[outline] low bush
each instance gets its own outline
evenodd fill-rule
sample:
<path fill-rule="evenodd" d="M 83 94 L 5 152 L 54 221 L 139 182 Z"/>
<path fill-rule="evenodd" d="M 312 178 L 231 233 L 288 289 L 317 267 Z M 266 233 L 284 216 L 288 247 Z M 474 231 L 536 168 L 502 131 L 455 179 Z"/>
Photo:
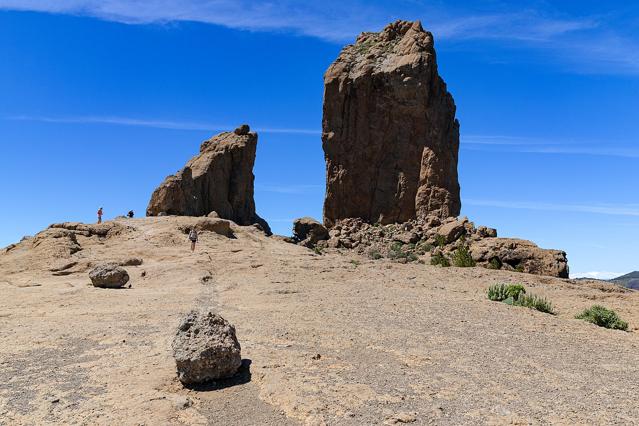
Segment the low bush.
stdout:
<path fill-rule="evenodd" d="M 533 295 L 523 295 L 514 303 L 518 306 L 521 306 L 536 310 L 544 313 L 555 314 L 555 312 L 552 303 L 545 298 L 539 296 Z"/>
<path fill-rule="evenodd" d="M 473 267 L 477 265 L 473 258 L 467 245 L 463 243 L 452 255 L 452 262 L 454 266 L 461 267 Z"/>
<path fill-rule="evenodd" d="M 489 269 L 493 269 L 498 270 L 502 268 L 502 263 L 498 257 L 494 257 L 492 258 L 491 258 L 487 267 Z"/>
<path fill-rule="evenodd" d="M 443 267 L 449 267 L 451 266 L 450 262 L 443 254 L 440 253 L 432 255 L 431 260 L 431 265 L 439 265 Z"/>
<path fill-rule="evenodd" d="M 577 319 L 581 319 L 605 328 L 627 331 L 628 327 L 628 323 L 622 320 L 614 310 L 608 309 L 600 305 L 594 305 L 576 316 Z"/>
<path fill-rule="evenodd" d="M 444 247 L 446 244 L 446 237 L 442 235 L 438 234 L 436 235 L 435 236 L 435 243 L 436 247 Z"/>
<path fill-rule="evenodd" d="M 505 303 L 509 305 L 526 307 L 532 309 L 542 312 L 551 314 L 555 314 L 555 313 L 552 303 L 545 298 L 539 296 L 526 294 L 526 290 L 524 286 L 520 284 L 498 284 L 489 287 L 487 294 L 488 298 L 492 301 L 496 301 Z"/>
<path fill-rule="evenodd" d="M 372 249 L 374 250 L 369 251 L 368 255 L 370 259 L 377 260 L 383 258 L 382 254 L 377 250 Z"/>
<path fill-rule="evenodd" d="M 502 302 L 512 298 L 512 304 L 519 299 L 520 295 L 527 293 L 523 285 L 517 284 L 495 284 L 497 285 L 490 286 L 488 290 L 488 298 L 493 301 L 498 301 Z"/>
<path fill-rule="evenodd" d="M 430 244 L 425 242 L 426 241 L 421 241 L 416 244 L 415 248 L 415 252 L 420 255 L 424 255 L 429 252 L 431 252 L 434 247 Z"/>
<path fill-rule="evenodd" d="M 418 260 L 418 256 L 413 252 L 415 245 L 413 244 L 409 244 L 405 245 L 400 242 L 394 242 L 389 248 L 387 255 L 388 258 L 395 260 L 403 261 L 408 262 L 413 262 Z"/>

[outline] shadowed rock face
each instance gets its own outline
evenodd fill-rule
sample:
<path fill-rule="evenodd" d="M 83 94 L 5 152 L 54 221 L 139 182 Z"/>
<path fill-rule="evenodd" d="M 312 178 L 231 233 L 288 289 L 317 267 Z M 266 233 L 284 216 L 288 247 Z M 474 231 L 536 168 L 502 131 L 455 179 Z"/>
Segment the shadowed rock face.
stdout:
<path fill-rule="evenodd" d="M 324 221 L 327 226 L 333 226 L 337 220 L 345 218 L 360 218 L 368 222 L 394 223 L 430 216 L 443 218 L 459 215 L 461 207 L 457 169 L 459 141 L 459 124 L 455 117 L 455 104 L 438 72 L 432 34 L 423 30 L 419 22 L 396 21 L 379 33 L 364 33 L 359 36 L 355 45 L 346 46 L 325 74 L 324 114 L 323 121 L 323 145 L 327 167 L 327 186 L 324 207 Z"/>
<path fill-rule="evenodd" d="M 253 171 L 258 137 L 255 132 L 251 132 L 246 124 L 231 132 L 224 132 L 202 143 L 199 154 L 190 160 L 182 170 L 175 175 L 170 176 L 154 191 L 147 209 L 147 216 L 157 216 L 163 214 L 189 216 L 205 216 L 215 211 L 220 218 L 231 220 L 241 225 L 250 225 L 257 223 L 270 235 L 270 229 L 267 223 L 256 214 L 254 199 L 254 178 Z"/>

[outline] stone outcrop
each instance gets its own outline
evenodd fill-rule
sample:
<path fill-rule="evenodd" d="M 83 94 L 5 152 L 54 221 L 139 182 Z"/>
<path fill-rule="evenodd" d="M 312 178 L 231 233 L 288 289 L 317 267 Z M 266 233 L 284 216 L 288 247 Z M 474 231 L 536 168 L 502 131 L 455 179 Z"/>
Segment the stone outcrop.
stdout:
<path fill-rule="evenodd" d="M 434 258 L 445 259 L 445 265 L 454 264 L 455 253 L 459 250 L 464 250 L 469 253 L 476 266 L 564 278 L 568 278 L 568 265 L 565 251 L 541 249 L 530 241 L 497 237 L 497 230 L 483 226 L 477 227 L 466 218 L 448 218 L 444 220 L 430 217 L 425 220 L 410 221 L 400 224 L 370 224 L 360 219 L 346 219 L 338 221 L 329 232 L 330 237 L 329 241 L 320 241 L 315 245 L 320 248 L 342 248 L 351 249 L 372 259 L 380 259 L 385 258 L 403 263 L 417 261 L 430 262 Z"/>
<path fill-rule="evenodd" d="M 461 206 L 457 169 L 459 141 L 459 124 L 455 117 L 456 108 L 453 99 L 438 72 L 432 34 L 423 30 L 420 22 L 397 21 L 378 33 L 362 33 L 355 44 L 346 46 L 324 75 L 323 142 L 327 171 L 326 196 L 324 206 L 324 224 L 331 228 L 340 219 L 359 218 L 369 223 L 389 224 L 433 216 L 444 218 L 459 215 Z"/>
<path fill-rule="evenodd" d="M 473 258 L 478 264 L 501 269 L 509 269 L 533 274 L 553 276 L 563 278 L 569 278 L 569 270 L 565 252 L 558 250 L 542 249 L 530 241 L 518 239 L 502 238 L 487 238 L 473 242 L 470 246 L 470 251 Z"/>
<path fill-rule="evenodd" d="M 90 279 L 95 287 L 108 288 L 122 288 L 129 280 L 129 276 L 126 270 L 115 263 L 110 263 L 106 264 L 98 265 L 89 274 Z"/>
<path fill-rule="evenodd" d="M 199 154 L 190 160 L 183 169 L 175 175 L 170 176 L 154 191 L 147 209 L 147 216 L 179 215 L 184 216 L 206 216 L 215 211 L 220 218 L 231 220 L 240 225 L 258 224 L 266 233 L 270 234 L 270 229 L 267 223 L 256 214 L 254 199 L 254 177 L 253 173 L 258 137 L 255 132 L 251 132 L 248 125 L 244 125 L 232 132 L 224 132 L 202 143 Z"/>
<path fill-rule="evenodd" d="M 236 336 L 235 328 L 220 316 L 209 311 L 193 310 L 183 319 L 174 338 L 172 345 L 179 380 L 184 384 L 189 385 L 198 384 L 213 380 L 228 378 L 234 375 L 241 366 L 241 348 Z"/>

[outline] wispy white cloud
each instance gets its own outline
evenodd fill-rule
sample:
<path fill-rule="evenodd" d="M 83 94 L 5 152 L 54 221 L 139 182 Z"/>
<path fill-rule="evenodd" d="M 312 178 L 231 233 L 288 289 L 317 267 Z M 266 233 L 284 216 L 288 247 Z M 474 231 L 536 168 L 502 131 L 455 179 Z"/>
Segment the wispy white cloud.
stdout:
<path fill-rule="evenodd" d="M 593 19 L 576 19 L 572 20 L 548 18 L 534 12 L 526 11 L 514 13 L 501 13 L 459 17 L 434 23 L 431 27 L 434 33 L 439 37 L 446 39 L 478 39 L 515 40 L 533 42 L 548 42 L 554 38 L 575 32 L 599 28 L 599 23 Z"/>
<path fill-rule="evenodd" d="M 518 9 L 502 5 L 497 12 L 471 13 L 457 6 L 434 1 L 416 1 L 400 0 L 386 4 L 356 0 L 349 0 L 313 2 L 300 2 L 296 0 L 272 0 L 267 2 L 251 0 L 6 0 L 0 0 L 0 9 L 72 14 L 131 24 L 159 23 L 185 21 L 200 22 L 253 31 L 288 31 L 340 43 L 351 42 L 360 31 L 377 31 L 388 22 L 399 18 L 423 20 L 426 27 L 432 30 L 438 39 L 463 41 L 468 40 L 491 40 L 516 43 L 519 48 L 532 47 L 555 53 L 557 59 L 581 64 L 574 71 L 587 72 L 639 74 L 639 44 L 636 39 L 621 36 L 603 19 L 592 17 L 566 18 L 541 9 Z"/>
<path fill-rule="evenodd" d="M 549 145 L 564 144 L 568 142 L 564 141 L 558 141 L 554 140 L 514 136 L 494 135 L 462 135 L 461 140 L 462 144 L 471 145 L 493 145 L 516 146 L 526 146 Z"/>
<path fill-rule="evenodd" d="M 568 140 L 549 138 L 548 139 L 506 136 L 493 136 L 470 135 L 460 137 L 463 149 L 478 151 L 506 152 L 544 154 L 587 155 L 632 158 L 639 158 L 639 147 L 627 147 L 631 144 L 626 141 L 616 144 L 612 142 Z"/>
<path fill-rule="evenodd" d="M 225 131 L 232 130 L 237 125 L 225 125 L 217 123 L 207 123 L 183 121 L 171 121 L 112 116 L 85 116 L 63 117 L 31 116 L 20 115 L 4 117 L 6 120 L 21 121 L 31 121 L 48 123 L 71 124 L 101 124 L 146 127 L 164 129 L 205 131 Z M 265 127 L 257 127 L 252 129 L 257 132 L 268 133 L 298 134 L 321 135 L 321 131 L 312 129 L 281 128 Z"/>
<path fill-rule="evenodd" d="M 639 204 L 562 204 L 519 201 L 505 201 L 477 199 L 463 199 L 465 205 L 514 209 L 534 210 L 541 211 L 574 212 L 599 214 L 621 216 L 639 217 Z"/>

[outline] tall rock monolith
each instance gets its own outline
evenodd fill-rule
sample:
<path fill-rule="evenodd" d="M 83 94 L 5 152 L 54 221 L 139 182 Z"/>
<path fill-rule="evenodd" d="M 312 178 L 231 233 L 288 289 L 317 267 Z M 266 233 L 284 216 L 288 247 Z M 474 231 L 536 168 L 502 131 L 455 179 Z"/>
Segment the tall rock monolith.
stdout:
<path fill-rule="evenodd" d="M 455 117 L 456 108 L 452 97 L 438 72 L 432 33 L 423 30 L 420 22 L 396 21 L 379 33 L 361 33 L 354 45 L 346 46 L 324 75 L 325 85 L 323 116 L 323 142 L 327 171 L 326 196 L 324 206 L 324 223 L 330 227 L 338 220 L 346 218 L 360 218 L 370 223 L 385 223 L 403 222 L 422 217 L 434 216 L 442 218 L 458 216 L 461 208 L 460 193 L 457 171 L 459 140 L 459 124 Z"/>

